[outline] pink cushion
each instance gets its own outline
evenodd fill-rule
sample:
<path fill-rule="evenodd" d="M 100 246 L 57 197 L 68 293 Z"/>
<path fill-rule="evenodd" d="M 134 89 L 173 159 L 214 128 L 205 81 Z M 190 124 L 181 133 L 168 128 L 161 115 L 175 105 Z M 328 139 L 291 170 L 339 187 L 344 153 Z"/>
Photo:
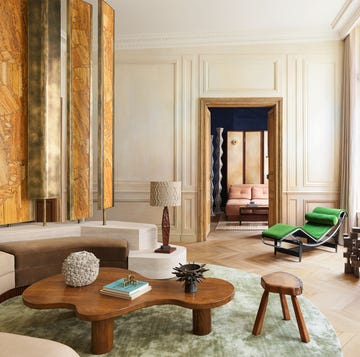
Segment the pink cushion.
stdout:
<path fill-rule="evenodd" d="M 257 186 L 253 186 L 251 190 L 252 199 L 268 199 L 268 186 L 266 185 L 259 185 Z"/>
<path fill-rule="evenodd" d="M 234 185 L 230 187 L 229 192 L 229 199 L 251 199 L 251 186 Z"/>

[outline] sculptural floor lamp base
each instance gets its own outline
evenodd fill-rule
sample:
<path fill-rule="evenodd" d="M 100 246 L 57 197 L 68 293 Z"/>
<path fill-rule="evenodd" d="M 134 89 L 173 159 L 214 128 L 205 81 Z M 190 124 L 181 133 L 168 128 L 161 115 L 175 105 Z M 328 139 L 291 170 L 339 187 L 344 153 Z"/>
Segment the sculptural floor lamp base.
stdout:
<path fill-rule="evenodd" d="M 170 224 L 168 207 L 166 205 L 163 210 L 162 225 L 162 241 L 163 243 L 160 248 L 156 249 L 155 252 L 158 253 L 166 253 L 168 254 L 176 250 L 176 248 L 169 245 Z"/>

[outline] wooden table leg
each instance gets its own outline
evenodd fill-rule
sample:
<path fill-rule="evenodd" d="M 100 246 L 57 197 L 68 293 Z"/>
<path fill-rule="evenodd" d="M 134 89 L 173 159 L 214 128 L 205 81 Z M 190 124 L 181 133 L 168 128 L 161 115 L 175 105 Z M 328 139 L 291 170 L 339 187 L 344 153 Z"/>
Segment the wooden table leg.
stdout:
<path fill-rule="evenodd" d="M 206 335 L 210 333 L 211 331 L 211 309 L 193 309 L 193 333 L 196 335 Z"/>
<path fill-rule="evenodd" d="M 103 354 L 109 352 L 113 347 L 114 322 L 113 318 L 101 321 L 92 321 L 92 329 L 91 352 L 94 354 Z"/>

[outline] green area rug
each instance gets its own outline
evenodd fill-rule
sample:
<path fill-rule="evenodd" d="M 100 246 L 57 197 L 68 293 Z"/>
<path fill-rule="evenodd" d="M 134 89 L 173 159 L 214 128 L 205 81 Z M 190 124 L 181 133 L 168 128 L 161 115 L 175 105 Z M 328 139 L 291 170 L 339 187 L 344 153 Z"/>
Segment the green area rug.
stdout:
<path fill-rule="evenodd" d="M 279 296 L 271 293 L 261 336 L 253 336 L 251 332 L 263 290 L 260 284 L 260 277 L 240 270 L 213 265 L 207 265 L 208 271 L 205 276 L 212 276 L 228 280 L 235 286 L 235 297 L 230 303 L 212 310 L 212 332 L 205 336 L 196 336 L 192 334 L 192 310 L 168 305 L 146 308 L 115 319 L 114 349 L 105 356 L 113 357 L 192 356 L 240 357 L 285 356 L 314 356 L 329 357 L 342 356 L 340 344 L 333 328 L 327 320 L 312 303 L 300 295 L 299 300 L 311 339 L 309 343 L 301 343 L 290 298 L 288 302 L 292 316 L 290 321 L 283 321 Z M 59 341 L 74 348 L 81 356 L 93 356 L 90 352 L 90 323 L 78 320 L 72 311 L 63 309 L 51 310 L 37 310 L 28 308 L 23 305 L 21 297 L 15 297 L 0 304 L 0 331 L 16 333 Z"/>

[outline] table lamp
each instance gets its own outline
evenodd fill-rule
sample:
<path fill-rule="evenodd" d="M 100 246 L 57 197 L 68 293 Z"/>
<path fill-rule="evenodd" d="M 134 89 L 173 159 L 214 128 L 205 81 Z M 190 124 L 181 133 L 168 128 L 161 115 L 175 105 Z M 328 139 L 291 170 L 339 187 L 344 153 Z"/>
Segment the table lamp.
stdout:
<path fill-rule="evenodd" d="M 164 207 L 163 211 L 162 222 L 162 246 L 154 251 L 157 253 L 170 253 L 177 249 L 169 245 L 170 223 L 168 207 L 173 206 L 181 206 L 181 182 L 177 181 L 151 181 L 150 184 L 150 206 L 160 206 Z"/>

